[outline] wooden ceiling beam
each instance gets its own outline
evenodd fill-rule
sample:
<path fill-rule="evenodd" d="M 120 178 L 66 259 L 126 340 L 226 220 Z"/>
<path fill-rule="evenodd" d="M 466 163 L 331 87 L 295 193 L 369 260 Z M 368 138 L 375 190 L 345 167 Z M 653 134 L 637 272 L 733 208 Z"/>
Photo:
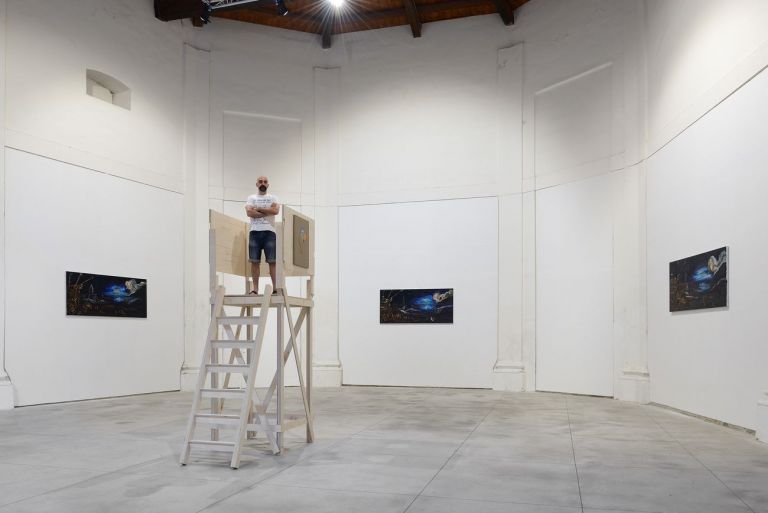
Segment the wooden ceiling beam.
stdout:
<path fill-rule="evenodd" d="M 269 26 L 317 34 L 321 33 L 321 20 L 317 18 L 292 16 L 289 12 L 289 16 L 279 16 L 276 11 L 256 10 L 252 10 L 228 11 L 214 12 L 215 18 L 220 18 Z"/>
<path fill-rule="evenodd" d="M 346 5 L 338 11 L 323 0 L 285 0 L 290 13 L 286 16 L 279 16 L 272 0 L 256 2 L 216 10 L 211 14 L 215 17 L 317 34 L 325 44 L 329 45 L 333 35 L 345 33 L 400 26 L 409 26 L 414 37 L 420 37 L 424 23 L 481 15 L 498 14 L 506 25 L 514 23 L 514 11 L 529 0 L 347 0 Z M 203 2 L 199 0 L 154 0 L 156 17 L 165 21 L 189 18 L 197 19 L 204 14 Z"/>
<path fill-rule="evenodd" d="M 154 0 L 155 17 L 163 21 L 169 21 L 196 17 L 198 18 L 203 15 L 205 11 L 202 0 Z"/>
<path fill-rule="evenodd" d="M 502 19 L 504 25 L 509 26 L 514 24 L 514 11 L 508 0 L 493 0 L 499 15 Z"/>
<path fill-rule="evenodd" d="M 418 11 L 414 0 L 404 0 L 404 6 L 407 19 L 410 25 L 413 37 L 417 38 L 421 37 L 422 26 Z"/>
<path fill-rule="evenodd" d="M 327 13 L 321 23 L 321 41 L 323 49 L 330 49 L 332 45 L 332 36 L 334 25 L 335 18 L 334 13 Z"/>

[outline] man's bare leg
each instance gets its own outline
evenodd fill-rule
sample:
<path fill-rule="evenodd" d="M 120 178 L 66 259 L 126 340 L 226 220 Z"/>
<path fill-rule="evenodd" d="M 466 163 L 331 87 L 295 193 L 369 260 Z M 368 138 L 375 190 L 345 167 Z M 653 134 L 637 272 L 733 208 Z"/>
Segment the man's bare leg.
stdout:
<path fill-rule="evenodd" d="M 273 287 L 273 291 L 277 291 L 276 284 L 276 263 L 273 262 L 268 264 L 269 266 L 270 276 L 272 283 Z"/>
<path fill-rule="evenodd" d="M 258 293 L 258 289 L 260 273 L 260 262 L 251 262 L 251 267 L 253 282 L 253 286 L 252 291 Z"/>

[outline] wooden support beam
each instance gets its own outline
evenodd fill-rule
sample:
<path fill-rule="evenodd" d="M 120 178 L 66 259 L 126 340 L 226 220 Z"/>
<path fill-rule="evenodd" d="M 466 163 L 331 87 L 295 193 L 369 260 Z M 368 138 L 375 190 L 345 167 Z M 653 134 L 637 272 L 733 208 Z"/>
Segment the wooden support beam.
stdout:
<path fill-rule="evenodd" d="M 499 14 L 503 21 L 504 25 L 508 26 L 514 24 L 514 11 L 508 0 L 494 0 L 494 3 Z"/>
<path fill-rule="evenodd" d="M 332 12 L 327 12 L 321 24 L 321 33 L 322 49 L 330 49 L 332 45 L 332 35 L 334 24 L 334 16 Z"/>
<path fill-rule="evenodd" d="M 419 16 L 417 8 L 414 0 L 404 0 L 404 6 L 407 18 L 410 25 L 413 37 L 416 38 L 421 37 L 421 31 L 422 25 Z"/>
<path fill-rule="evenodd" d="M 154 0 L 155 17 L 163 21 L 168 21 L 189 18 L 198 18 L 205 13 L 205 8 L 202 0 Z"/>

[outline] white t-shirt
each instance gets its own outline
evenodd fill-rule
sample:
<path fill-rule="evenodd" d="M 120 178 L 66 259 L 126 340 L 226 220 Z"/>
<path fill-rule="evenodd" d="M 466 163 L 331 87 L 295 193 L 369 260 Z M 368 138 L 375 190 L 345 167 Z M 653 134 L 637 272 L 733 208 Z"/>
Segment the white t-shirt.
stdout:
<path fill-rule="evenodd" d="M 277 196 L 268 193 L 263 195 L 255 194 L 248 196 L 245 204 L 255 206 L 259 208 L 268 208 L 272 206 L 272 204 L 280 204 Z M 260 218 L 250 218 L 250 231 L 270 231 L 275 232 L 275 215 L 271 215 Z"/>

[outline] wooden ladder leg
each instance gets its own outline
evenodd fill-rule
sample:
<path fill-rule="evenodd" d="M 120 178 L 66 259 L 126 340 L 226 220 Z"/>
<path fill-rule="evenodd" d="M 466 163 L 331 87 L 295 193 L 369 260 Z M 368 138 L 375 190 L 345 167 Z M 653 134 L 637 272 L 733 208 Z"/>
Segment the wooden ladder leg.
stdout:
<path fill-rule="evenodd" d="M 284 290 L 283 296 L 289 329 L 290 343 L 293 349 L 294 358 L 296 365 L 299 382 L 299 386 L 305 412 L 307 426 L 308 438 L 314 439 L 314 432 L 307 392 L 304 379 L 301 358 L 296 337 L 297 329 L 293 323 L 293 318 L 290 305 Z"/>
<path fill-rule="evenodd" d="M 285 359 L 283 356 L 284 351 L 283 306 L 278 304 L 277 311 L 277 362 L 276 375 L 277 379 L 276 388 L 276 425 L 281 426 L 276 435 L 278 452 L 281 453 L 284 445 L 284 434 L 282 430 L 283 425 L 284 389 L 284 373 Z"/>
<path fill-rule="evenodd" d="M 185 465 L 188 461 L 190 450 L 190 442 L 192 438 L 196 424 L 196 417 L 202 398 L 202 389 L 205 385 L 205 380 L 208 373 L 206 365 L 211 361 L 212 351 L 212 347 L 211 342 L 215 337 L 218 330 L 218 318 L 223 307 L 224 291 L 224 287 L 217 287 L 215 291 L 213 304 L 211 321 L 201 360 L 196 387 L 193 397 L 193 403 L 187 425 L 184 444 L 180 458 L 180 464 Z"/>
<path fill-rule="evenodd" d="M 311 307 L 304 307 L 303 311 L 306 311 L 306 350 L 305 355 L 306 377 L 306 395 L 307 405 L 309 409 L 309 414 L 312 419 L 312 426 L 307 425 L 306 434 L 306 439 L 308 443 L 314 442 L 315 435 L 314 432 L 314 419 L 312 405 L 313 372 L 312 368 L 313 356 L 313 335 L 312 314 Z"/>

